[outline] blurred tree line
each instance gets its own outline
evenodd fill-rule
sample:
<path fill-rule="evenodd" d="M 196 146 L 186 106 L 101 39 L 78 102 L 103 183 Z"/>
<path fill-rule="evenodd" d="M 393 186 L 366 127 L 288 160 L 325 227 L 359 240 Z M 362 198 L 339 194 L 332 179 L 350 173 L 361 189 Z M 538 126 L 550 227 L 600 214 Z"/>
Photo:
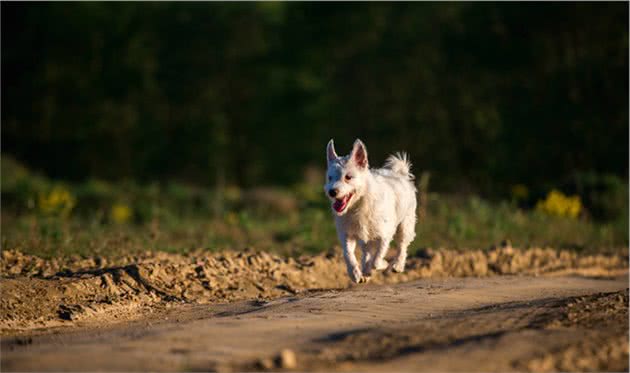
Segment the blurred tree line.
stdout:
<path fill-rule="evenodd" d="M 366 141 L 373 165 L 381 164 L 388 152 L 406 149 L 411 155 L 417 170 L 431 170 L 433 188 L 452 191 L 468 190 L 488 194 L 509 190 L 509 185 L 557 185 L 584 171 L 628 177 L 628 3 L 184 3 L 168 2 L 146 3 L 2 3 L 2 150 L 52 177 L 76 180 L 90 178 L 152 180 L 176 179 L 206 185 L 225 183 L 246 186 L 261 184 L 289 184 L 302 178 L 305 166 L 325 167 L 325 143 L 334 136 L 339 152 L 346 153 L 356 136 Z"/>

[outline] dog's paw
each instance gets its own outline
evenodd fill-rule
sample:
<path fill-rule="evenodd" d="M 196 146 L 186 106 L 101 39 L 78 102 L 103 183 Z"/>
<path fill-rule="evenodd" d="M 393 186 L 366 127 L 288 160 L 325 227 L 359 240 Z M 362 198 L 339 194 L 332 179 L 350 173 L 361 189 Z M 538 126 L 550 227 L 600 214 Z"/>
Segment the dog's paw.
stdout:
<path fill-rule="evenodd" d="M 355 283 L 360 283 L 367 282 L 360 269 L 358 268 L 353 268 L 348 270 L 351 280 Z"/>
<path fill-rule="evenodd" d="M 359 276 L 358 278 L 354 278 L 353 276 L 352 281 L 353 283 L 358 284 L 367 283 L 370 279 L 372 277 Z"/>
<path fill-rule="evenodd" d="M 394 262 L 392 266 L 392 270 L 397 273 L 401 273 L 404 272 L 405 266 L 405 262 L 404 260 L 402 261 L 398 261 Z"/>
<path fill-rule="evenodd" d="M 388 268 L 388 262 L 384 259 L 380 259 L 382 260 L 375 260 L 373 266 L 374 269 L 377 270 L 384 270 Z"/>

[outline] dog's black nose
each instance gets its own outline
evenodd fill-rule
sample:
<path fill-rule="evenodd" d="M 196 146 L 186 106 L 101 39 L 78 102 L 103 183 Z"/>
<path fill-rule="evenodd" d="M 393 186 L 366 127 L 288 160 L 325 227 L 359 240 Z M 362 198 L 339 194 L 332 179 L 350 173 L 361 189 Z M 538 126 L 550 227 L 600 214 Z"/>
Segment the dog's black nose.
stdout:
<path fill-rule="evenodd" d="M 330 189 L 328 193 L 330 197 L 336 197 L 337 193 L 338 193 L 337 189 Z"/>

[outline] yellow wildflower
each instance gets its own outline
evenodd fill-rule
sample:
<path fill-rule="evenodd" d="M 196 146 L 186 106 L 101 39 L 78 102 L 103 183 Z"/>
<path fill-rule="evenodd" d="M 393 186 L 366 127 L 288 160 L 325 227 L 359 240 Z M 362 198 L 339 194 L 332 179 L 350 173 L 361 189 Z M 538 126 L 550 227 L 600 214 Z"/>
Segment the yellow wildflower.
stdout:
<path fill-rule="evenodd" d="M 582 209 L 582 203 L 579 196 L 567 196 L 557 190 L 551 190 L 545 199 L 538 202 L 536 206 L 536 210 L 546 213 L 550 215 L 563 216 L 572 218 L 576 218 L 580 213 Z"/>
<path fill-rule="evenodd" d="M 61 186 L 56 186 L 48 193 L 39 194 L 38 203 L 39 210 L 43 213 L 49 215 L 56 215 L 64 217 L 69 214 L 76 204 L 76 199 L 67 189 Z"/>
<path fill-rule="evenodd" d="M 110 216 L 113 221 L 120 224 L 125 223 L 129 221 L 132 215 L 132 211 L 130 207 L 126 205 L 121 203 L 116 203 L 118 204 L 113 205 L 110 212 Z"/>

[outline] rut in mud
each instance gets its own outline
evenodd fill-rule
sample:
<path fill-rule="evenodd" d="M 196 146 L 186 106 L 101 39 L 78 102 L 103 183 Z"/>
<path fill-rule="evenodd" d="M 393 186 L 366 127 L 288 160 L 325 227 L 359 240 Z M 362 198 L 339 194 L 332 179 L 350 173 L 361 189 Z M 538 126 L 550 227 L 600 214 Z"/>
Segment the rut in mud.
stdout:
<path fill-rule="evenodd" d="M 0 266 L 2 273 L 1 283 L 3 296 L 0 302 L 0 326 L 4 335 L 54 326 L 85 325 L 94 322 L 109 322 L 129 320 L 184 303 L 222 303 L 248 299 L 268 300 L 312 289 L 330 289 L 345 288 L 350 285 L 341 255 L 333 252 L 314 256 L 304 256 L 297 259 L 281 257 L 264 252 L 228 252 L 215 254 L 199 252 L 184 255 L 155 252 L 112 259 L 102 257 L 58 259 L 47 260 L 15 251 L 3 251 Z M 402 274 L 387 272 L 375 274 L 371 281 L 376 284 L 391 284 L 432 277 L 480 277 L 510 274 L 532 275 L 573 272 L 607 276 L 627 269 L 627 256 L 615 255 L 582 256 L 573 252 L 548 249 L 532 249 L 522 250 L 506 247 L 485 251 L 427 250 L 408 260 L 407 271 Z"/>

